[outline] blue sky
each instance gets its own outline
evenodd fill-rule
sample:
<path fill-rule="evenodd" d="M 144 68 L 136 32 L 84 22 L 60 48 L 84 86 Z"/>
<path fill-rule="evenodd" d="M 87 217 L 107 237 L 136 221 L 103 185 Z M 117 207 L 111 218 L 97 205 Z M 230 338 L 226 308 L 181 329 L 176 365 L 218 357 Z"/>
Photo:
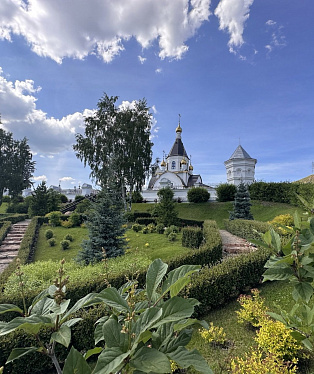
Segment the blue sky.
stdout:
<path fill-rule="evenodd" d="M 110 96 L 119 96 L 119 103 L 146 98 L 154 116 L 153 137 L 153 158 L 162 157 L 163 150 L 168 153 L 174 141 L 179 112 L 181 116 L 182 139 L 188 154 L 192 156 L 194 172 L 202 175 L 203 182 L 210 185 L 226 182 L 225 162 L 240 143 L 250 156 L 257 159 L 256 179 L 267 181 L 294 181 L 312 174 L 314 126 L 314 57 L 313 24 L 314 4 L 312 0 L 291 1 L 287 0 L 94 0 L 23 0 L 0 0 L 0 110 L 3 128 L 12 132 L 16 140 L 27 136 L 36 162 L 35 183 L 46 180 L 48 185 L 57 185 L 61 180 L 61 186 L 65 188 L 89 181 L 89 172 L 76 157 L 72 149 L 76 133 L 84 131 L 84 116 L 91 114 L 105 91 Z"/>

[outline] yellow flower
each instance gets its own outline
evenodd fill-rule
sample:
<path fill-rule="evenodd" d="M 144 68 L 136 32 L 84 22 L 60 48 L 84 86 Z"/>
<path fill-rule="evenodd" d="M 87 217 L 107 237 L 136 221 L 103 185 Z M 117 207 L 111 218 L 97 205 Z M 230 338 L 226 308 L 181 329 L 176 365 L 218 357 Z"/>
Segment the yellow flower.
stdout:
<path fill-rule="evenodd" d="M 149 243 L 145 243 L 145 247 L 149 247 L 150 246 Z"/>

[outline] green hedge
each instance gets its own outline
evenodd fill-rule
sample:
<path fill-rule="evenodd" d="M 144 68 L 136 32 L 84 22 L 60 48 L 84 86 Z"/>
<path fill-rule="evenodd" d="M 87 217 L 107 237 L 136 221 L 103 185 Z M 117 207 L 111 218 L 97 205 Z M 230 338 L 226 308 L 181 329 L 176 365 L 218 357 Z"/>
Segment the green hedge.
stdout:
<path fill-rule="evenodd" d="M 34 217 L 29 224 L 27 229 L 21 242 L 17 257 L 20 259 L 21 264 L 25 264 L 31 262 L 33 257 L 36 243 L 40 226 L 40 217 Z M 7 279 L 16 268 L 16 257 L 0 275 L 0 288 L 1 290 Z M 5 301 L 1 299 L 0 295 L 0 303 L 5 303 Z"/>
<path fill-rule="evenodd" d="M 196 314 L 198 317 L 206 315 L 211 310 L 223 305 L 228 301 L 237 297 L 240 293 L 258 285 L 265 270 L 264 266 L 272 251 L 264 249 L 260 249 L 255 252 L 240 255 L 236 257 L 232 257 L 225 260 L 220 264 L 210 267 L 205 267 L 197 274 L 193 276 L 191 284 L 188 289 L 188 295 L 198 300 L 201 304 L 196 307 Z"/>
<path fill-rule="evenodd" d="M 247 240 L 254 239 L 260 240 L 260 233 L 264 233 L 270 229 L 271 225 L 267 223 L 258 221 L 237 219 L 238 220 L 224 220 L 224 224 L 227 231 L 228 231 L 234 235 L 238 236 Z"/>
<path fill-rule="evenodd" d="M 4 222 L 0 222 L 0 244 L 1 246 L 2 242 L 5 238 L 11 227 L 11 222 L 7 221 L 2 221 Z"/>
<path fill-rule="evenodd" d="M 23 221 L 28 218 L 28 215 L 26 214 L 15 214 L 13 215 L 8 215 L 2 218 L 0 218 L 0 221 L 9 221 L 13 224 L 17 223 L 21 221 Z"/>
<path fill-rule="evenodd" d="M 190 226 L 194 226 L 203 227 L 204 221 L 195 220 L 180 218 L 178 218 L 178 223 L 181 227 Z"/>
<path fill-rule="evenodd" d="M 141 225 L 145 225 L 144 226 L 151 224 L 156 224 L 156 218 L 154 217 L 140 217 L 136 218 L 135 222 Z"/>
<path fill-rule="evenodd" d="M 202 229 L 198 227 L 186 227 L 182 229 L 182 246 L 185 247 L 195 249 L 199 248 L 204 238 Z"/>

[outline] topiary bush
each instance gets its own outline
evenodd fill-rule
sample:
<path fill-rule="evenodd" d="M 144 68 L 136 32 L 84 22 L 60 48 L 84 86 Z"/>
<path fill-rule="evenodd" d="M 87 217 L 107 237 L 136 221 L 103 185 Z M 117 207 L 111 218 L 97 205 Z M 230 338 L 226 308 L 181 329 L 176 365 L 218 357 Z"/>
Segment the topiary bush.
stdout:
<path fill-rule="evenodd" d="M 67 234 L 64 238 L 64 240 L 67 240 L 71 242 L 73 241 L 73 236 L 71 234 Z"/>
<path fill-rule="evenodd" d="M 60 243 L 62 250 L 67 250 L 70 246 L 70 241 L 68 240 L 62 240 Z"/>
<path fill-rule="evenodd" d="M 175 241 L 177 237 L 177 234 L 174 232 L 170 232 L 168 236 L 168 240 L 171 241 Z"/>
<path fill-rule="evenodd" d="M 70 215 L 69 220 L 72 224 L 72 226 L 76 227 L 80 226 L 80 225 L 82 222 L 82 218 L 81 214 L 77 213 L 78 212 L 74 212 Z"/>
<path fill-rule="evenodd" d="M 61 226 L 65 228 L 69 228 L 73 227 L 73 223 L 72 222 L 68 220 L 63 220 L 65 221 L 61 221 Z"/>
<path fill-rule="evenodd" d="M 142 225 L 141 225 L 137 223 L 136 223 L 132 225 L 132 229 L 133 231 L 138 232 L 142 230 Z"/>
<path fill-rule="evenodd" d="M 190 189 L 189 188 L 187 195 L 188 201 L 191 203 L 203 203 L 208 201 L 210 197 L 210 193 L 208 192 L 206 188 L 200 187 L 194 187 Z"/>
<path fill-rule="evenodd" d="M 52 230 L 50 229 L 49 229 L 45 231 L 45 236 L 47 240 L 52 238 L 54 234 Z"/>
<path fill-rule="evenodd" d="M 204 239 L 203 231 L 201 228 L 197 227 L 186 227 L 182 229 L 182 245 L 183 247 L 192 248 L 194 249 L 199 248 L 202 243 Z"/>
<path fill-rule="evenodd" d="M 53 238 L 52 238 L 48 240 L 49 245 L 52 247 L 56 245 L 56 240 Z"/>
<path fill-rule="evenodd" d="M 269 223 L 262 222 L 253 220 L 223 220 L 226 230 L 234 235 L 238 236 L 247 240 L 253 239 L 260 240 L 261 238 L 260 233 L 266 233 L 271 227 Z"/>
<path fill-rule="evenodd" d="M 157 224 L 156 227 L 156 232 L 159 234 L 164 234 L 165 229 L 164 225 L 160 223 L 161 224 Z"/>
<path fill-rule="evenodd" d="M 236 186 L 232 184 L 224 183 L 219 185 L 216 188 L 217 199 L 220 203 L 221 202 L 233 201 L 236 193 Z"/>
<path fill-rule="evenodd" d="M 48 221 L 49 225 L 54 226 L 60 226 L 61 224 L 61 217 L 62 213 L 59 211 L 53 211 L 47 214 L 46 213 L 46 217 L 48 217 Z"/>

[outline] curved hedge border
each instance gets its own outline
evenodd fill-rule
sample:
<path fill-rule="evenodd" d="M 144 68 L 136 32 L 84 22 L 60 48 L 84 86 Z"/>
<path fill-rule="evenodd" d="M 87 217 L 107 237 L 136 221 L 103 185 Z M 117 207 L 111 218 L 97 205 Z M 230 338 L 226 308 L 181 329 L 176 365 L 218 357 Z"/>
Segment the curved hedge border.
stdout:
<path fill-rule="evenodd" d="M 15 214 L 13 215 L 8 215 L 5 217 L 4 218 L 0 218 L 0 222 L 6 221 L 10 221 L 12 224 L 17 223 L 21 221 L 23 221 L 28 218 L 28 215 L 26 214 Z"/>
<path fill-rule="evenodd" d="M 243 219 L 229 220 L 225 219 L 223 222 L 226 230 L 234 235 L 238 236 L 247 240 L 254 239 L 260 240 L 260 233 L 265 233 L 270 229 L 271 225 L 267 223 L 258 221 L 250 220 L 241 220 Z"/>
<path fill-rule="evenodd" d="M 40 226 L 40 217 L 34 217 L 29 224 L 27 229 L 21 242 L 17 257 L 12 261 L 8 266 L 0 275 L 0 289 L 2 289 L 7 279 L 13 272 L 16 268 L 16 260 L 18 256 L 22 265 L 31 262 L 33 257 L 36 243 Z M 0 295 L 0 303 L 6 303 L 6 301 L 2 300 L 2 297 Z"/>
<path fill-rule="evenodd" d="M 0 244 L 1 246 L 2 242 L 5 238 L 11 227 L 11 222 L 7 221 L 2 221 L 4 222 L 0 222 Z"/>

